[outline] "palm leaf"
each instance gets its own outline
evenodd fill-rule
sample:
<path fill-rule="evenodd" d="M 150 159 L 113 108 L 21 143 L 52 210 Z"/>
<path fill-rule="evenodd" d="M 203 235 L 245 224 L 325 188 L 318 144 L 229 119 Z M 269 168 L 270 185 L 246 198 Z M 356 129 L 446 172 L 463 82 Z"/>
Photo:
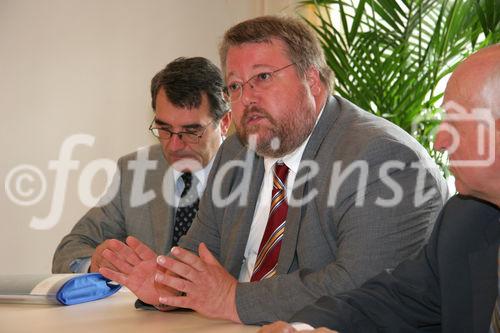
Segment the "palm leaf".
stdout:
<path fill-rule="evenodd" d="M 439 165 L 443 167 L 442 154 L 432 151 L 433 130 L 439 123 L 441 111 L 435 105 L 442 97 L 442 91 L 437 91 L 438 83 L 449 73 L 469 54 L 482 47 L 500 41 L 500 0 L 359 0 L 356 6 L 352 1 L 342 0 L 312 0 L 302 1 L 302 5 L 311 4 L 315 6 L 319 24 L 316 25 L 304 18 L 316 32 L 323 46 L 327 63 L 336 74 L 336 91 L 368 111 L 382 116 L 392 121 L 407 131 L 426 147 Z M 327 8 L 340 14 L 340 22 L 333 22 L 330 14 L 325 17 L 320 14 Z M 414 124 L 424 115 L 425 121 Z"/>

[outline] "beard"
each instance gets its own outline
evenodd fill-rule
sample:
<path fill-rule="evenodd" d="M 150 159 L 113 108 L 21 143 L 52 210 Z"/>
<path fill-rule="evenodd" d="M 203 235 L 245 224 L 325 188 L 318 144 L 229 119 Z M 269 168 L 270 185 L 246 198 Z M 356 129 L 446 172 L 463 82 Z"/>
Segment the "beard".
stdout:
<path fill-rule="evenodd" d="M 290 103 L 291 106 L 287 107 L 288 112 L 282 112 L 279 119 L 274 118 L 264 109 L 254 105 L 245 108 L 240 123 L 235 123 L 236 133 L 239 139 L 243 144 L 263 157 L 280 158 L 290 153 L 299 147 L 311 133 L 316 121 L 316 116 L 313 104 L 307 102 L 307 98 L 304 91 L 296 98 L 299 102 L 294 104 Z M 259 117 L 267 120 L 267 124 L 247 125 L 248 120 L 253 117 Z"/>

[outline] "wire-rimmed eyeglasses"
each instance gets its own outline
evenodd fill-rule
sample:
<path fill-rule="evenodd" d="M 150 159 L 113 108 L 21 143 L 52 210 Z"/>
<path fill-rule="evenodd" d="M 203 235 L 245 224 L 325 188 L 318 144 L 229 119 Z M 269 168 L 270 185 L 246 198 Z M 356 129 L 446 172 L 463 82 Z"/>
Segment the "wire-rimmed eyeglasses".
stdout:
<path fill-rule="evenodd" d="M 262 91 L 268 88 L 272 83 L 274 75 L 278 72 L 283 70 L 297 63 L 290 63 L 290 64 L 270 72 L 262 72 L 258 73 L 250 78 L 244 82 L 236 82 L 238 81 L 230 82 L 224 89 L 224 93 L 226 100 L 233 103 L 239 101 L 243 93 L 243 89 L 245 85 L 249 84 L 252 88 L 257 90 Z"/>
<path fill-rule="evenodd" d="M 189 143 L 194 144 L 198 143 L 203 136 L 207 128 L 212 124 L 216 122 L 216 119 L 210 122 L 204 126 L 201 126 L 191 131 L 185 131 L 175 132 L 166 127 L 156 125 L 156 119 L 153 119 L 152 123 L 150 124 L 149 129 L 153 135 L 161 140 L 170 140 L 175 134 L 185 143 Z"/>

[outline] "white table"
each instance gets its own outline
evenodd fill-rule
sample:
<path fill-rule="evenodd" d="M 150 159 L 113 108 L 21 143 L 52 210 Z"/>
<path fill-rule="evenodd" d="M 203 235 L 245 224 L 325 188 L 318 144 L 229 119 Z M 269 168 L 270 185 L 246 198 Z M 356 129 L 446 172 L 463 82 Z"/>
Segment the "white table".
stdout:
<path fill-rule="evenodd" d="M 215 333 L 224 333 L 228 332 L 241 333 L 247 333 L 256 332 L 259 327 L 235 324 L 227 321 L 209 319 L 191 311 L 180 311 L 166 312 L 142 310 L 135 309 L 133 305 L 136 298 L 130 291 L 123 290 L 112 296 L 102 300 L 70 306 L 14 304 L 0 304 L 0 333 L 78 333 L 82 332 L 89 333 L 113 332 L 126 333 L 186 332 Z"/>

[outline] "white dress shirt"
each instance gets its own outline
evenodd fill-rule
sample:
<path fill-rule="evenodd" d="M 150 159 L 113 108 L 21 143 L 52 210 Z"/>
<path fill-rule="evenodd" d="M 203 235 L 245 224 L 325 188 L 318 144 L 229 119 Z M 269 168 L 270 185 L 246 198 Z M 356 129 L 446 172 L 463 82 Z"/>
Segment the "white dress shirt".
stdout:
<path fill-rule="evenodd" d="M 293 187 L 302 156 L 306 146 L 314 129 L 307 138 L 300 146 L 290 153 L 280 158 L 271 158 L 265 157 L 264 162 L 265 172 L 257 201 L 253 219 L 249 235 L 244 254 L 244 258 L 239 276 L 239 282 L 249 282 L 252 275 L 261 241 L 267 225 L 270 209 L 273 184 L 273 175 L 272 170 L 275 163 L 279 161 L 284 163 L 289 169 L 286 184 L 286 192 L 287 202 L 289 201 Z M 324 105 L 321 111 L 317 118 L 315 127 L 324 109 Z M 285 234 L 286 232 L 286 224 L 285 226 Z"/>

